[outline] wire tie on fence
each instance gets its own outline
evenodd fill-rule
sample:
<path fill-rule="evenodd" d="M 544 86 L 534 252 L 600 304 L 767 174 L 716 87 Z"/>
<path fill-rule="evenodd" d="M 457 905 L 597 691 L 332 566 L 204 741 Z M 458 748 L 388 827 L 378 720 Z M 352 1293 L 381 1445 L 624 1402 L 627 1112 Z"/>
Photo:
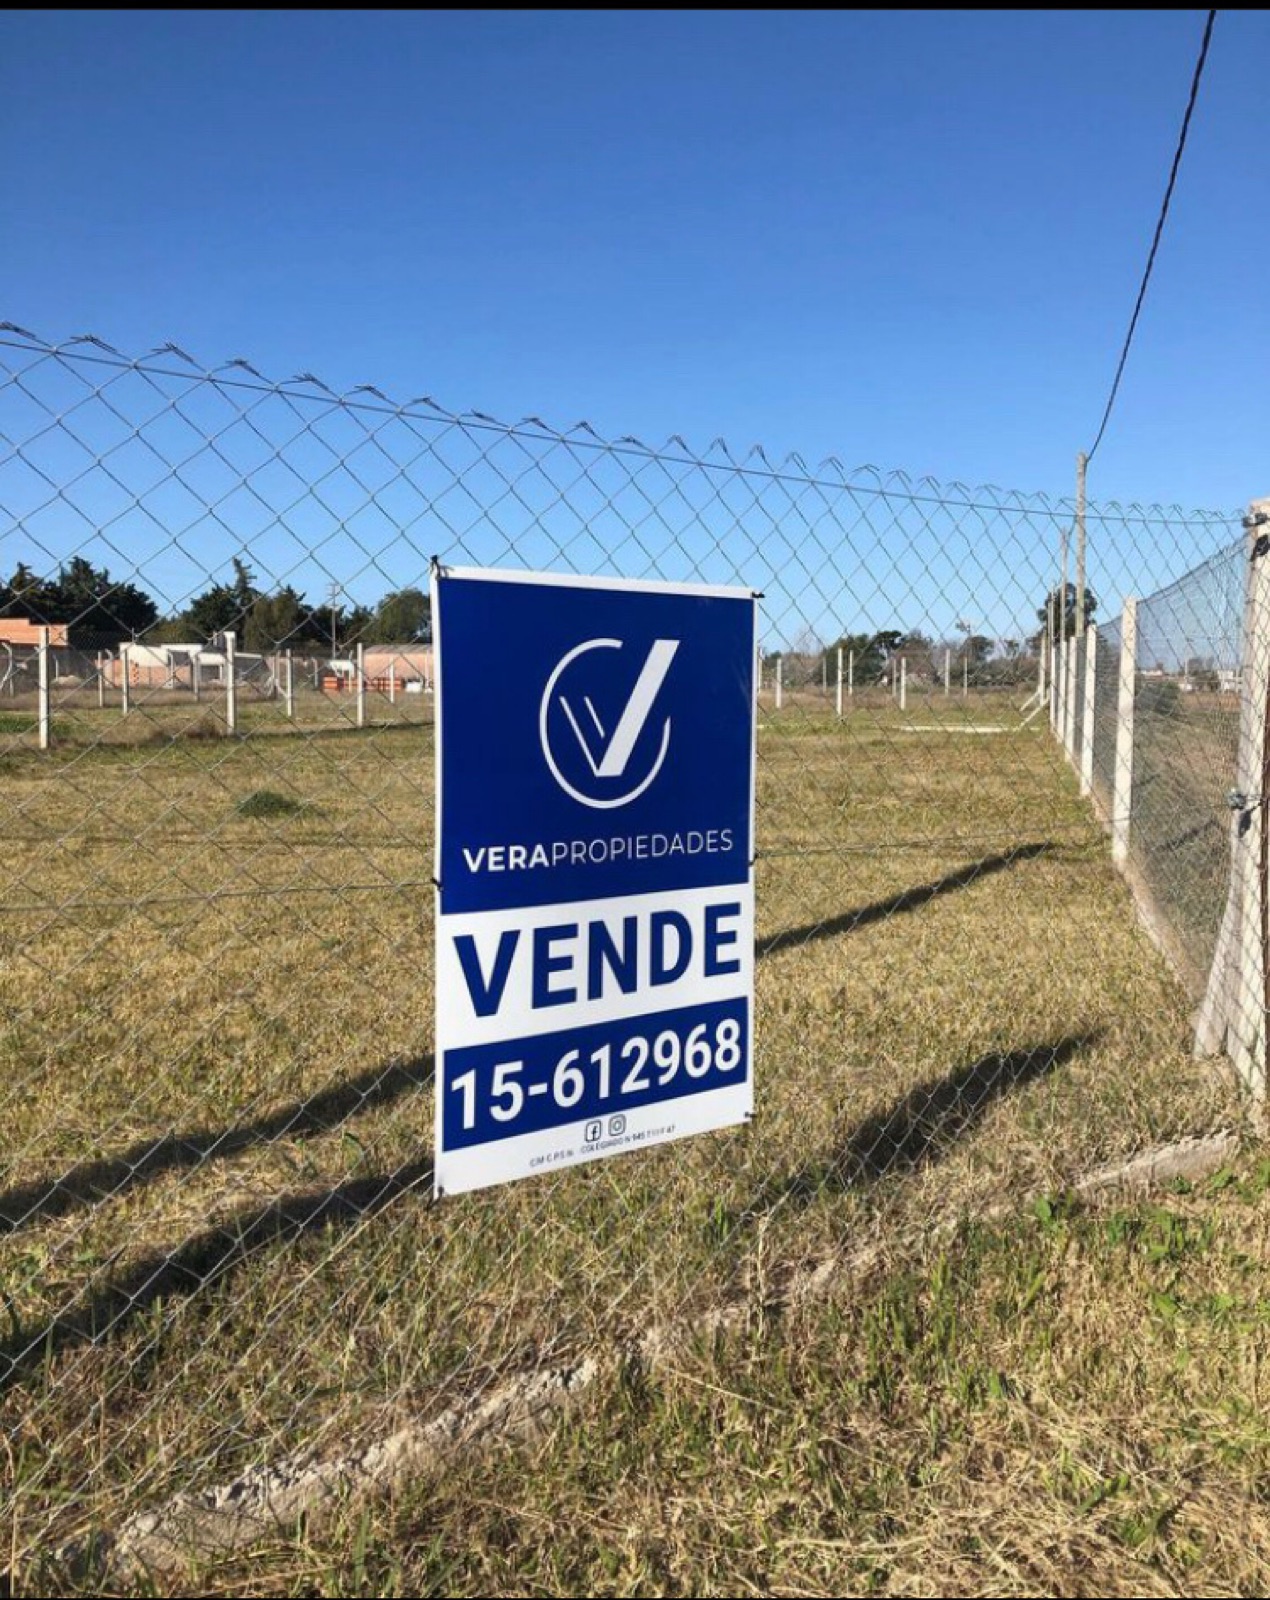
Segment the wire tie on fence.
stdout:
<path fill-rule="evenodd" d="M 1238 834 L 1241 838 L 1248 832 L 1251 826 L 1253 813 L 1267 802 L 1265 795 L 1249 797 L 1237 789 L 1231 789 L 1227 796 L 1227 803 L 1230 810 L 1239 815 Z"/>

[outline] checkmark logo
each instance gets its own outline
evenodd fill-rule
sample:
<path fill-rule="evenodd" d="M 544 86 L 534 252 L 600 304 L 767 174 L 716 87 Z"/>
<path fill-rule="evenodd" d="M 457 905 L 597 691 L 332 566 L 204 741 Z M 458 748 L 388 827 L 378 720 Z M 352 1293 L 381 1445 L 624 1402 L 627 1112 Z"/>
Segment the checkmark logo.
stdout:
<path fill-rule="evenodd" d="M 645 791 L 660 771 L 670 743 L 671 717 L 666 718 L 659 747 L 642 779 L 622 794 L 612 795 L 611 784 L 625 777 L 681 643 L 672 639 L 654 639 L 609 736 L 596 701 L 598 694 L 587 681 L 585 657 L 598 650 L 623 650 L 623 641 L 598 637 L 573 648 L 559 661 L 547 681 L 540 707 L 540 739 L 547 764 L 558 784 L 579 803 L 603 810 L 627 804 Z M 557 703 L 596 787 L 584 789 L 568 777 L 562 768 L 573 763 L 560 761 L 552 743 L 552 709 Z"/>

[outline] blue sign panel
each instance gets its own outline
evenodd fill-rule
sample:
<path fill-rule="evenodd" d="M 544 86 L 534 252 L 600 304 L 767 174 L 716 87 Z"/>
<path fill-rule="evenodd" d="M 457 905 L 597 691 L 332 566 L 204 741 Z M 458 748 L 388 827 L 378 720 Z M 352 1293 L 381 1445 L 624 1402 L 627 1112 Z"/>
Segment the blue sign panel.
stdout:
<path fill-rule="evenodd" d="M 438 713 L 438 1063 L 436 1187 L 450 1193 L 734 1123 L 751 1110 L 755 598 L 749 590 L 618 582 L 440 568 L 434 575 Z"/>

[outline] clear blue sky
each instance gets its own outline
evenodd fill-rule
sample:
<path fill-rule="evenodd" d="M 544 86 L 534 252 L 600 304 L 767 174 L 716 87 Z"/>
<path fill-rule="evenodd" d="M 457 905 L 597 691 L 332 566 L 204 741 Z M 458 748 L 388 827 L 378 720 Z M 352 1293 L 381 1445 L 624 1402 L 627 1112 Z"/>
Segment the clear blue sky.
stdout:
<path fill-rule="evenodd" d="M 54 340 L 91 330 L 133 355 L 171 338 L 210 366 L 241 354 L 273 378 L 311 370 L 337 390 L 372 382 L 396 399 L 429 393 L 449 407 L 568 425 L 585 416 L 602 433 L 766 449 L 1063 495 L 1097 427 L 1154 226 L 1205 19 L 1195 12 L 188 14 L 7 13 L 0 21 L 0 117 L 6 173 L 0 315 Z M 1259 124 L 1270 59 L 1270 14 L 1220 14 L 1172 215 L 1116 414 L 1091 475 L 1090 497 L 1228 508 L 1270 490 L 1266 359 L 1270 320 L 1270 147 Z"/>
<path fill-rule="evenodd" d="M 1 22 L 0 113 L 6 176 L 2 315 L 52 338 L 92 330 L 131 353 L 171 338 L 209 363 L 244 354 L 271 376 L 312 369 L 337 389 L 371 381 L 395 397 L 430 392 L 450 406 L 568 423 L 585 416 L 605 433 L 732 443 L 1058 493 L 1068 490 L 1074 453 L 1092 439 L 1145 257 L 1203 27 L 1201 12 L 621 14 L 7 14 Z M 1258 125 L 1270 55 L 1270 15 L 1220 14 L 1190 145 L 1139 340 L 1090 493 L 1224 506 L 1270 490 L 1264 374 L 1270 323 L 1270 147 Z"/>

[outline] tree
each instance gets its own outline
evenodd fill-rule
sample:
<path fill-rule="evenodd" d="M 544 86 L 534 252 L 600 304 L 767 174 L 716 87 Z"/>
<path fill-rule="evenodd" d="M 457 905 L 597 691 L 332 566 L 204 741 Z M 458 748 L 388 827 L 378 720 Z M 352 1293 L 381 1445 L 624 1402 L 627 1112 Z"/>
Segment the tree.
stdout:
<path fill-rule="evenodd" d="M 71 644 L 105 646 L 136 637 L 158 620 L 158 610 L 150 596 L 133 584 L 111 579 L 106 568 L 98 570 L 83 556 L 75 556 L 61 568 L 51 588 L 58 621 L 68 623 Z"/>
<path fill-rule="evenodd" d="M 935 676 L 933 640 L 919 630 L 912 630 L 904 635 L 894 653 L 906 661 L 910 677 L 914 676 L 931 678 Z"/>
<path fill-rule="evenodd" d="M 183 614 L 182 620 L 189 629 L 204 641 L 208 641 L 216 634 L 231 630 L 242 634 L 249 614 L 261 595 L 255 586 L 254 574 L 244 561 L 235 556 L 232 560 L 233 582 L 215 584 L 192 600 Z"/>
<path fill-rule="evenodd" d="M 367 643 L 374 618 L 374 614 L 369 607 L 359 604 L 354 604 L 346 611 L 340 612 L 340 634 L 347 649 L 352 649 L 359 643 Z"/>
<path fill-rule="evenodd" d="M 844 663 L 853 655 L 855 680 L 859 683 L 869 683 L 881 678 L 892 655 L 902 647 L 907 635 L 899 630 L 885 630 L 875 633 L 848 633 L 842 635 L 827 648 L 826 656 L 836 656 L 837 649 L 841 649 Z"/>
<path fill-rule="evenodd" d="M 244 630 L 244 646 L 249 653 L 268 653 L 293 645 L 302 637 L 311 615 L 302 596 L 288 584 L 271 595 L 261 595 L 256 598 L 247 614 Z"/>
<path fill-rule="evenodd" d="M 1044 604 L 1036 613 L 1042 627 L 1040 638 L 1051 637 L 1072 637 L 1077 633 L 1076 600 L 1076 586 L 1069 581 L 1064 592 L 1062 585 L 1057 585 L 1048 592 Z M 1084 626 L 1092 621 L 1098 602 L 1093 590 L 1086 587 L 1084 599 Z"/>
<path fill-rule="evenodd" d="M 58 620 L 51 615 L 54 601 L 50 584 L 38 576 L 24 563 L 19 563 L 10 579 L 0 587 L 0 615 L 13 618 L 21 618 L 38 623 L 46 623 Z"/>
<path fill-rule="evenodd" d="M 368 644 L 431 643 L 431 603 L 429 597 L 419 588 L 407 588 L 386 594 L 377 605 L 364 637 Z"/>
<path fill-rule="evenodd" d="M 907 636 L 904 632 L 897 630 L 883 630 L 872 635 L 870 642 L 874 649 L 880 654 L 884 665 L 901 649 Z"/>
<path fill-rule="evenodd" d="M 60 567 L 54 579 L 40 579 L 22 563 L 0 591 L 0 613 L 41 623 L 68 625 L 69 642 L 82 648 L 107 647 L 137 636 L 158 621 L 158 611 L 152 598 L 135 584 L 111 578 L 107 569 L 96 569 L 86 557 L 76 555 Z"/>
<path fill-rule="evenodd" d="M 180 616 L 161 619 L 144 631 L 142 642 L 148 645 L 180 644 L 189 642 L 190 630 Z"/>

